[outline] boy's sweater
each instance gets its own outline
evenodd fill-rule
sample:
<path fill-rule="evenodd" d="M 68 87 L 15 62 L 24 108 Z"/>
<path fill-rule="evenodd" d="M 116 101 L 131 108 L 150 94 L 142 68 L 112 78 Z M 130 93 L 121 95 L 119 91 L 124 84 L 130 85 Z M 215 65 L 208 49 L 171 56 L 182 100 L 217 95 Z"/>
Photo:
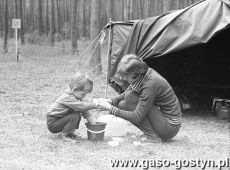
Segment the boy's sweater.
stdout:
<path fill-rule="evenodd" d="M 87 101 L 80 100 L 75 97 L 71 92 L 69 89 L 66 89 L 64 93 L 52 104 L 48 110 L 47 115 L 48 116 L 59 117 L 59 118 L 64 116 L 70 113 L 77 112 L 80 114 L 81 113 L 87 113 L 87 111 L 94 108 L 93 104 L 91 102 Z"/>

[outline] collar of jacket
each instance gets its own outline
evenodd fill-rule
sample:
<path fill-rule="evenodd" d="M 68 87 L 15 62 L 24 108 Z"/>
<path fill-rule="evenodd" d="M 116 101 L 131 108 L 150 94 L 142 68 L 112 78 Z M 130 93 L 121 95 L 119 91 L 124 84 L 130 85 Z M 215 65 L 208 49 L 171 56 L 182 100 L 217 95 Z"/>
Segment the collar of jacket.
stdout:
<path fill-rule="evenodd" d="M 140 75 L 137 80 L 134 84 L 130 84 L 130 88 L 135 91 L 138 92 L 140 88 L 140 86 L 145 78 L 149 71 L 149 68 L 148 71 L 144 74 Z"/>

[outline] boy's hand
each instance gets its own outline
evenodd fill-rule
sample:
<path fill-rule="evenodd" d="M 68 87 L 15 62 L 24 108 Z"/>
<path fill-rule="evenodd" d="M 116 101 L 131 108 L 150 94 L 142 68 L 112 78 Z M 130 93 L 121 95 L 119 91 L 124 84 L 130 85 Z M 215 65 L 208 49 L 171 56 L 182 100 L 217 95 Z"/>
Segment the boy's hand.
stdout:
<path fill-rule="evenodd" d="M 88 122 L 93 123 L 97 122 L 97 117 L 98 119 L 99 115 L 97 112 L 86 112 L 84 116 L 85 116 L 85 118 Z"/>
<path fill-rule="evenodd" d="M 97 122 L 97 118 L 98 117 L 94 116 L 90 115 L 92 116 L 86 117 L 86 119 L 87 121 L 93 124 L 93 123 Z"/>
<path fill-rule="evenodd" d="M 96 108 L 97 106 L 98 108 L 98 104 L 99 104 L 97 99 L 93 99 L 92 102 Z"/>
<path fill-rule="evenodd" d="M 99 102 L 98 103 L 98 99 L 93 99 L 92 102 L 93 103 L 97 106 L 98 106 Z"/>
<path fill-rule="evenodd" d="M 111 106 L 112 108 L 111 104 L 106 101 L 100 101 L 98 107 L 99 105 L 99 109 L 104 110 L 102 109 L 109 110 L 110 110 Z"/>
<path fill-rule="evenodd" d="M 100 98 L 96 99 L 99 101 L 97 102 L 107 102 L 111 104 L 112 102 L 112 100 L 110 99 Z"/>

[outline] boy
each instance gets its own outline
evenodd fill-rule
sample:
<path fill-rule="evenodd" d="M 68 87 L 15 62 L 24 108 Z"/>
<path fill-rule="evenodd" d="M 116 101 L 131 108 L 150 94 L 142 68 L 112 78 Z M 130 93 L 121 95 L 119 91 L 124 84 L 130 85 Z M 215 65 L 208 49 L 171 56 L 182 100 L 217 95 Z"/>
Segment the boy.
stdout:
<path fill-rule="evenodd" d="M 91 123 L 95 122 L 96 119 L 94 114 L 88 112 L 88 110 L 95 109 L 96 109 L 98 104 L 97 104 L 96 100 L 89 101 L 83 100 L 87 94 L 92 92 L 93 86 L 93 81 L 86 75 L 80 73 L 76 73 L 72 78 L 70 81 L 69 86 L 61 96 L 52 104 L 47 113 L 47 124 L 48 128 L 51 133 L 58 133 L 60 132 L 62 138 L 66 140 L 74 139 L 76 136 L 74 133 L 75 130 L 79 128 L 79 124 L 81 119 L 81 115 L 85 118 Z"/>

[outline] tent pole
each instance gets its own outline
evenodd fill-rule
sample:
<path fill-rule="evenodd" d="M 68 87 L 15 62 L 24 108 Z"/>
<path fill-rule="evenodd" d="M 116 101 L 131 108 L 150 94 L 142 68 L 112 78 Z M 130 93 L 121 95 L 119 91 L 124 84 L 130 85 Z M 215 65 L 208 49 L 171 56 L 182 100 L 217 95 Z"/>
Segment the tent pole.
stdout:
<path fill-rule="evenodd" d="M 108 87 L 109 77 L 110 63 L 111 55 L 110 57 L 111 42 L 111 31 L 112 27 L 111 22 L 111 17 L 109 22 L 110 24 L 109 28 L 109 32 L 108 47 L 107 62 L 107 66 L 106 81 L 105 96 L 106 100 L 108 96 Z"/>

